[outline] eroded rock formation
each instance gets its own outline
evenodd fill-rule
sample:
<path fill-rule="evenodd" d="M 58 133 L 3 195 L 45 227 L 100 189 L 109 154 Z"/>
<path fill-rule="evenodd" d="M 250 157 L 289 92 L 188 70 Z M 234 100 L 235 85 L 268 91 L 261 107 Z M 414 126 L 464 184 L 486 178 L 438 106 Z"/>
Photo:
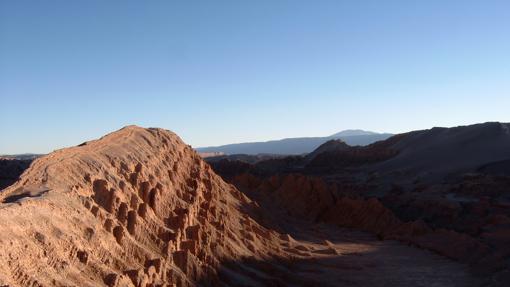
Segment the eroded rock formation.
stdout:
<path fill-rule="evenodd" d="M 508 227 L 509 222 L 507 215 L 493 215 L 486 219 L 481 217 L 484 233 L 469 234 L 446 228 L 431 226 L 421 219 L 405 221 L 400 218 L 377 198 L 363 198 L 359 192 L 344 189 L 349 187 L 333 184 L 329 184 L 317 177 L 310 177 L 298 174 L 278 175 L 267 178 L 262 178 L 249 174 L 242 174 L 233 178 L 232 182 L 239 188 L 249 194 L 254 198 L 267 199 L 294 217 L 307 218 L 316 222 L 320 222 L 367 231 L 377 235 L 381 239 L 389 240 L 393 239 L 425 249 L 432 251 L 457 261 L 470 265 L 474 274 L 485 276 L 496 273 L 509 268 L 504 259 L 508 257 L 510 249 L 504 246 L 509 242 Z M 424 208 L 423 213 L 429 212 L 434 208 L 447 212 L 449 207 L 434 206 Z"/>
<path fill-rule="evenodd" d="M 0 259 L 0 285 L 45 286 L 59 285 L 96 286 L 101 282 L 109 286 L 164 286 L 173 284 L 187 286 L 205 276 L 214 282 L 216 268 L 221 260 L 233 260 L 248 256 L 256 258 L 271 251 L 273 247 L 271 240 L 274 235 L 240 212 L 241 207 L 251 201 L 232 186 L 223 182 L 197 154 L 174 134 L 165 130 L 128 127 L 115 133 L 77 147 L 60 150 L 37 160 L 18 182 L 1 193 L 0 226 L 1 239 Z M 263 231 L 263 236 L 246 227 L 244 222 L 249 222 L 254 229 Z M 263 245 L 263 249 L 254 246 Z"/>

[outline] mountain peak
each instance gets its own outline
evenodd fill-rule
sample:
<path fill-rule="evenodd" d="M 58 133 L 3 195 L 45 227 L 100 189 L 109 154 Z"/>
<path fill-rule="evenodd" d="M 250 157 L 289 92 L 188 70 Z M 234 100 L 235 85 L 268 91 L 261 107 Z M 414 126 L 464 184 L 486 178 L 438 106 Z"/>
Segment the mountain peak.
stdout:
<path fill-rule="evenodd" d="M 349 130 L 344 130 L 334 134 L 329 137 L 338 137 L 353 136 L 370 135 L 374 135 L 378 134 L 378 133 L 370 131 L 367 131 L 359 129 L 347 129 Z"/>

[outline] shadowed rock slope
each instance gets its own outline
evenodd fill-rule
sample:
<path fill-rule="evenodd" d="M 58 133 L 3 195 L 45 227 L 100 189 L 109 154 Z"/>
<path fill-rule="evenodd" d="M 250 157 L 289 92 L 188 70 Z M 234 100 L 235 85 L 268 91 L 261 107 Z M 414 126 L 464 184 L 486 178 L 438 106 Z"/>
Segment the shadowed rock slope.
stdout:
<path fill-rule="evenodd" d="M 489 122 L 480 124 L 450 128 L 433 128 L 429 130 L 417 131 L 399 135 L 386 141 L 389 149 L 397 151 L 397 155 L 387 160 L 370 167 L 371 170 L 378 171 L 382 174 L 403 174 L 405 178 L 410 174 L 415 174 L 428 179 L 442 179 L 449 175 L 476 171 L 476 169 L 488 164 L 510 159 L 510 123 Z"/>
<path fill-rule="evenodd" d="M 14 159 L 8 158 L 4 158 L 0 157 L 0 190 L 1 190 L 14 183 L 19 177 L 23 172 L 23 171 L 27 169 L 32 161 L 31 159 L 23 160 Z"/>
<path fill-rule="evenodd" d="M 253 194 L 261 198 L 267 198 L 282 209 L 294 215 L 307 217 L 322 222 L 369 231 L 384 239 L 394 239 L 417 246 L 470 265 L 472 273 L 486 278 L 486 286 L 507 286 L 510 279 L 510 196 L 508 192 L 510 185 L 510 125 L 503 123 L 486 123 L 447 129 L 438 128 L 401 134 L 365 147 L 350 147 L 340 142 L 331 141 L 318 148 L 316 152 L 308 156 L 309 162 L 305 165 L 305 157 L 290 157 L 261 161 L 253 164 L 231 161 L 210 162 L 216 172 L 247 194 Z M 323 188 L 325 183 L 331 184 L 334 188 Z"/>

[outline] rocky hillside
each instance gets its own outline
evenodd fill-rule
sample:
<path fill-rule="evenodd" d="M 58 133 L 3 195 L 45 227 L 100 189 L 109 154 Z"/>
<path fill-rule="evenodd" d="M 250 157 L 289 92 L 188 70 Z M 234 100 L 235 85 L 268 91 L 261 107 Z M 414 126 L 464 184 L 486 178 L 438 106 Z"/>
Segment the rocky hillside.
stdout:
<path fill-rule="evenodd" d="M 399 152 L 396 156 L 373 166 L 371 170 L 386 174 L 395 173 L 405 174 L 410 173 L 416 174 L 425 179 L 437 180 L 449 175 L 476 171 L 480 167 L 492 163 L 510 159 L 510 124 L 506 123 L 490 122 L 481 124 L 451 128 L 434 128 L 429 130 L 417 131 L 399 135 L 397 139 L 390 138 L 388 148 Z"/>
<path fill-rule="evenodd" d="M 446 258 L 391 241 L 382 241 L 367 233 L 339 228 L 336 221 L 315 222 L 323 215 L 322 207 L 338 200 L 327 193 L 309 193 L 315 189 L 301 189 L 306 186 L 326 186 L 303 179 L 285 183 L 277 182 L 275 186 L 284 186 L 287 191 L 273 194 L 242 192 L 221 179 L 200 156 L 171 132 L 160 129 L 146 129 L 130 126 L 97 140 L 84 143 L 79 146 L 60 150 L 35 160 L 16 183 L 0 194 L 0 286 L 324 286 L 354 285 L 359 286 L 475 286 L 480 280 L 467 272 L 467 266 L 453 262 Z M 328 218 L 342 218 L 346 214 L 328 214 Z"/>
<path fill-rule="evenodd" d="M 223 182 L 195 152 L 174 134 L 165 130 L 128 127 L 117 132 L 76 147 L 60 150 L 36 160 L 17 183 L 1 193 L 0 226 L 2 247 L 0 251 L 0 285 L 22 286 L 96 286 L 104 284 L 110 286 L 155 286 L 169 284 L 188 286 L 205 277 L 214 282 L 216 268 L 222 260 L 234 260 L 247 256 L 256 258 L 275 249 L 271 241 L 278 237 L 257 224 L 240 211 L 242 207 L 250 204 L 250 200 L 233 187 Z"/>
<path fill-rule="evenodd" d="M 509 124 L 499 123 L 486 123 L 449 129 L 438 128 L 401 134 L 365 147 L 351 147 L 339 142 L 328 142 L 306 157 L 288 157 L 250 163 L 228 160 L 210 163 L 212 167 L 227 180 L 246 193 L 259 198 L 259 202 L 268 198 L 272 204 L 294 216 L 304 217 L 320 222 L 369 231 L 385 239 L 394 239 L 435 252 L 470 266 L 473 273 L 488 278 L 487 286 L 501 286 L 501 282 L 510 282 L 510 196 L 508 192 L 510 185 L 510 141 Z"/>

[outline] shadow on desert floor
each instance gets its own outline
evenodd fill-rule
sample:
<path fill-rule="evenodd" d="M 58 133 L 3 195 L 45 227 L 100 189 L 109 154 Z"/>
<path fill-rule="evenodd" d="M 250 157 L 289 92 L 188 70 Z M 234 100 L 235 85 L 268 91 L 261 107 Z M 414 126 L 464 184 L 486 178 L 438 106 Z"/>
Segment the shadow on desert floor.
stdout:
<path fill-rule="evenodd" d="M 400 245 L 394 242 L 389 242 L 383 246 L 362 252 L 347 252 L 336 255 L 315 254 L 311 252 L 309 258 L 283 258 L 279 257 L 263 259 L 245 258 L 239 261 L 227 261 L 222 263 L 218 274 L 219 282 L 213 282 L 204 277 L 199 283 L 200 286 L 215 285 L 222 286 L 226 284 L 230 286 L 386 286 L 390 287 L 397 286 L 480 286 L 480 280 L 471 276 L 468 272 L 467 267 L 428 252 Z"/>

